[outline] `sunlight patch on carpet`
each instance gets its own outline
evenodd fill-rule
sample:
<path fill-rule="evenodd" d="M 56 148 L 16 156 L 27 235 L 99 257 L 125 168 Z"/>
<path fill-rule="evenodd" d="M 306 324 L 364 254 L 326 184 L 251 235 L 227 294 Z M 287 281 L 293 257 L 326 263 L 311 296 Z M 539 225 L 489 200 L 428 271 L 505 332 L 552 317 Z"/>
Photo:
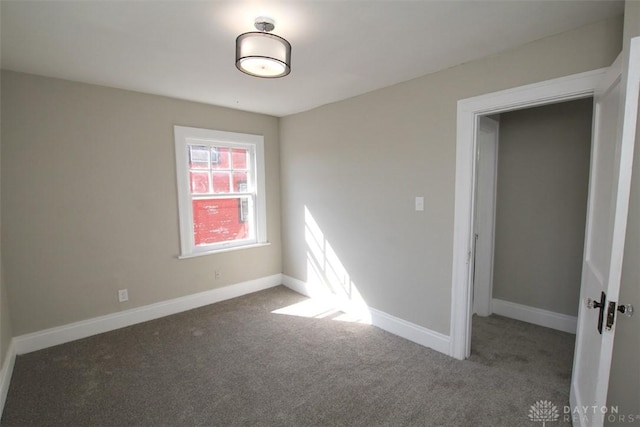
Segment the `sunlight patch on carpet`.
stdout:
<path fill-rule="evenodd" d="M 274 314 L 288 315 L 300 317 L 322 319 L 327 319 L 347 322 L 368 324 L 369 322 L 361 315 L 345 313 L 337 309 L 330 303 L 321 299 L 310 299 L 297 303 L 270 312 Z"/>

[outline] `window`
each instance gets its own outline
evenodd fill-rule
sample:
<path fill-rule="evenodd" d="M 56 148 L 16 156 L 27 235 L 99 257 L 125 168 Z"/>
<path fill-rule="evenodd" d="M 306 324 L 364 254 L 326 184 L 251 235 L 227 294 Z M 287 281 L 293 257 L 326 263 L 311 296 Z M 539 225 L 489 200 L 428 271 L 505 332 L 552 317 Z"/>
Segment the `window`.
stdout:
<path fill-rule="evenodd" d="M 266 243 L 266 228 L 264 162 L 264 140 L 263 136 L 194 128 L 174 126 L 180 226 L 181 257 L 187 257 L 230 249 Z"/>

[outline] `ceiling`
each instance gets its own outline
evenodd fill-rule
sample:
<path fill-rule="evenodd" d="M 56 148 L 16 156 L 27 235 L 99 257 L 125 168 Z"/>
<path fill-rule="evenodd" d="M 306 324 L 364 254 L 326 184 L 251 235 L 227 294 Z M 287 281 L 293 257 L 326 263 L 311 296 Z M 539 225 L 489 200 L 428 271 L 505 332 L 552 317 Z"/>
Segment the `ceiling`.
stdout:
<path fill-rule="evenodd" d="M 154 0 L 132 1 L 1 1 L 1 68 L 167 96 L 278 116 L 286 116 L 387 86 L 505 50 L 538 39 L 623 13 L 624 3 L 617 1 L 398 1 L 335 1 L 320 0 L 260 1 L 236 0 L 222 1 Z M 279 79 L 260 79 L 243 74 L 234 67 L 235 38 L 241 33 L 254 30 L 253 23 L 256 16 L 268 16 L 276 21 L 275 33 L 289 40 L 292 45 L 292 73 Z"/>

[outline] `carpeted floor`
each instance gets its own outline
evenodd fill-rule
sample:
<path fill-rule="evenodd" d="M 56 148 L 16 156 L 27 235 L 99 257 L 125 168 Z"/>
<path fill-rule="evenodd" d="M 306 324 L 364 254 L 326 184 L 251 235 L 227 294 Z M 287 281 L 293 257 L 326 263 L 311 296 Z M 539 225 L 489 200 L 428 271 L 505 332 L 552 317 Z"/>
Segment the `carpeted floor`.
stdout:
<path fill-rule="evenodd" d="M 575 336 L 496 316 L 474 319 L 473 354 L 468 361 L 458 361 L 370 326 L 336 320 L 340 314 L 327 312 L 314 319 L 271 312 L 307 300 L 282 286 L 272 289 L 17 357 L 1 426 L 311 426 L 503 426 L 542 425 L 528 419 L 529 408 L 538 400 L 549 400 L 560 408 L 567 403 Z"/>

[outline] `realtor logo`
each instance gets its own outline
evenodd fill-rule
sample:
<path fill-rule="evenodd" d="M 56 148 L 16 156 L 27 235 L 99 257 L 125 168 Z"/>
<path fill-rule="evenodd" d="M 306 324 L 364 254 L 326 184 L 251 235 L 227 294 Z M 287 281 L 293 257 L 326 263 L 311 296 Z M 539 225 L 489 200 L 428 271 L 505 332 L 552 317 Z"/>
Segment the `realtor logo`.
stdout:
<path fill-rule="evenodd" d="M 538 422 L 543 422 L 542 426 L 545 427 L 546 422 L 551 422 L 559 420 L 560 414 L 558 408 L 549 401 L 545 400 L 539 400 L 534 403 L 529 410 L 528 416 L 531 421 Z"/>

